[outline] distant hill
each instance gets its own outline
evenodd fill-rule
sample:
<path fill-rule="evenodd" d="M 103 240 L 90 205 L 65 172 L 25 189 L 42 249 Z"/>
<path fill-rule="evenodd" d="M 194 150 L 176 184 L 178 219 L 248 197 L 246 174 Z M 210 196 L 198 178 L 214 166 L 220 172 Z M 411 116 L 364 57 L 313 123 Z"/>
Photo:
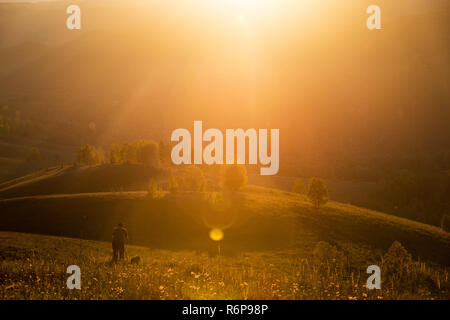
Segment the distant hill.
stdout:
<path fill-rule="evenodd" d="M 50 46 L 43 43 L 37 42 L 26 42 L 10 47 L 4 48 L 0 48 L 0 61 L 9 62 L 7 63 L 2 63 L 2 67 L 0 70 L 0 78 L 4 77 L 9 74 L 13 72 L 34 60 L 35 60 L 49 52 L 52 48 Z"/>
<path fill-rule="evenodd" d="M 257 29 L 252 36 L 255 46 L 249 51 L 245 44 L 249 41 L 237 27 L 232 14 L 191 8 L 186 11 L 183 6 L 150 4 L 140 1 L 128 6 L 124 15 L 124 2 L 104 1 L 95 6 L 87 2 L 82 5 L 86 13 L 86 25 L 79 33 L 65 30 L 64 2 L 29 4 L 7 4 L 0 6 L 6 38 L 19 33 L 35 41 L 51 43 L 51 49 L 42 53 L 37 47 L 33 59 L 26 62 L 21 56 L 29 53 L 19 46 L 7 55 L 18 59 L 0 60 L 0 70 L 7 70 L 9 65 L 19 66 L 0 79 L 0 104 L 8 104 L 25 112 L 40 116 L 44 122 L 57 119 L 77 123 L 85 129 L 90 121 L 96 122 L 99 144 L 108 143 L 123 135 L 167 137 L 172 128 L 190 125 L 193 119 L 201 118 L 211 126 L 275 126 L 283 131 L 284 145 L 297 145 L 296 154 L 308 149 L 313 157 L 322 157 L 345 149 L 351 152 L 393 153 L 409 147 L 419 150 L 448 147 L 447 105 L 448 97 L 448 10 L 426 5 L 416 5 L 420 10 L 401 10 L 404 4 L 409 9 L 416 7 L 405 0 L 401 4 L 388 1 L 384 4 L 387 17 L 382 32 L 370 33 L 365 27 L 364 4 L 339 10 L 326 6 L 314 13 L 317 21 L 305 20 L 300 10 L 293 12 L 280 23 L 280 16 L 263 28 Z M 12 12 L 18 17 L 30 16 L 38 31 L 23 29 L 23 23 L 12 19 Z M 330 136 L 340 143 L 329 143 Z"/>

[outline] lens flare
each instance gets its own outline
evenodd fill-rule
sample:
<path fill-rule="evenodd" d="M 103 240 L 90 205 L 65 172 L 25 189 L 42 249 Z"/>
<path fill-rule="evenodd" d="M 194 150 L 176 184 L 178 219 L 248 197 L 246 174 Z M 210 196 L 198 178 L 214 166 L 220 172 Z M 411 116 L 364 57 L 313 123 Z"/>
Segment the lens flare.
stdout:
<path fill-rule="evenodd" d="M 214 241 L 221 241 L 223 239 L 224 235 L 223 231 L 221 229 L 215 228 L 209 232 L 209 237 Z"/>

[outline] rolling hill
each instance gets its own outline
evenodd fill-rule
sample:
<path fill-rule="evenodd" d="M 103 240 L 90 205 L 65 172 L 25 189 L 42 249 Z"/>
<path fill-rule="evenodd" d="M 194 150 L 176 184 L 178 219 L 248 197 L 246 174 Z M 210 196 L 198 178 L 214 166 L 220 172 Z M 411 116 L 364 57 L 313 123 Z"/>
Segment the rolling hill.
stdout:
<path fill-rule="evenodd" d="M 450 266 L 450 234 L 436 227 L 332 201 L 319 210 L 314 210 L 304 196 L 273 189 L 251 186 L 236 194 L 220 193 L 195 193 L 163 194 L 159 199 L 150 199 L 145 191 L 125 191 L 139 189 L 139 185 L 122 185 L 122 190 L 111 191 L 113 184 L 126 181 L 125 173 L 139 181 L 149 181 L 142 173 L 154 175 L 155 171 L 135 167 L 125 168 L 114 173 L 114 166 L 106 166 L 100 170 L 94 167 L 86 169 L 66 168 L 36 174 L 0 185 L 0 230 L 48 234 L 109 241 L 112 229 L 120 220 L 126 224 L 130 232 L 132 243 L 158 248 L 175 249 L 215 250 L 215 246 L 207 240 L 209 231 L 216 227 L 224 230 L 225 238 L 222 245 L 224 252 L 238 252 L 250 250 L 268 250 L 312 245 L 319 241 L 325 241 L 344 248 L 352 243 L 385 251 L 394 241 L 399 241 L 415 256 Z M 110 183 L 110 189 L 106 188 L 106 182 Z M 217 195 L 219 201 L 214 200 Z"/>
<path fill-rule="evenodd" d="M 68 165 L 48 168 L 28 175 L 0 183 L 0 198 L 6 198 L 37 195 L 80 193 L 99 192 L 124 191 L 130 191 L 145 190 L 151 177 L 158 179 L 167 178 L 167 170 L 130 164 L 124 164 L 122 165 L 80 166 Z"/>

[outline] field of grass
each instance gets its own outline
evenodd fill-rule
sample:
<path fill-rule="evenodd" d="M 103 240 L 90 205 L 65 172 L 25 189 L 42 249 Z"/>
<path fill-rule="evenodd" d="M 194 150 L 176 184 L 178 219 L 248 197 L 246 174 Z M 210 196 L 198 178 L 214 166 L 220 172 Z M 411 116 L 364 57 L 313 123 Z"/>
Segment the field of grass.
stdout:
<path fill-rule="evenodd" d="M 407 262 L 399 257 L 394 261 L 385 254 L 385 269 L 396 267 L 396 273 L 385 275 L 381 290 L 369 290 L 365 287 L 367 276 L 364 261 L 359 265 L 349 263 L 343 252 L 328 244 L 320 242 L 311 250 L 304 249 L 277 251 L 245 252 L 235 255 L 210 254 L 192 251 L 180 251 L 158 250 L 130 245 L 127 250 L 127 260 L 116 264 L 111 263 L 110 243 L 67 238 L 5 232 L 0 232 L 0 299 L 346 299 L 449 299 L 449 288 L 448 269 L 433 267 L 417 262 Z M 66 267 L 75 264 L 81 268 L 81 290 L 70 290 L 66 288 Z M 140 256 L 143 261 L 139 264 L 129 263 L 129 257 Z"/>

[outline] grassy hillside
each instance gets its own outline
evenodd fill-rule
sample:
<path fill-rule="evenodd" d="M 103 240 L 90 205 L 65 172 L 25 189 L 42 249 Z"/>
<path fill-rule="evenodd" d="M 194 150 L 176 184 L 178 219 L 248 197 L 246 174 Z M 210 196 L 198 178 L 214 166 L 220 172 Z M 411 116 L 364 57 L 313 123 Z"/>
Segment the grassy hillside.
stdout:
<path fill-rule="evenodd" d="M 166 194 L 158 199 L 150 199 L 145 192 L 111 192 L 31 196 L 0 200 L 0 230 L 40 233 L 110 241 L 111 230 L 117 222 L 122 221 L 129 227 L 132 243 L 158 248 L 211 250 L 215 250 L 214 245 L 208 242 L 208 233 L 213 227 L 224 228 L 225 238 L 222 244 L 224 252 L 239 252 L 243 250 L 266 250 L 278 248 L 284 249 L 310 245 L 320 241 L 325 241 L 335 244 L 343 249 L 351 243 L 367 245 L 372 248 L 385 250 L 395 241 L 400 241 L 414 256 L 450 265 L 450 234 L 435 227 L 348 205 L 332 202 L 319 210 L 314 210 L 304 197 L 292 193 L 259 187 L 250 186 L 239 194 L 224 194 L 217 202 L 211 200 L 213 195 L 221 195 L 216 193 L 181 193 L 176 195 Z"/>
<path fill-rule="evenodd" d="M 69 165 L 50 168 L 11 180 L 0 183 L 0 198 L 6 198 L 35 195 L 60 194 L 108 191 L 133 191 L 146 189 L 150 178 L 167 178 L 167 172 L 162 169 L 140 166 L 142 165 L 128 165 L 80 166 Z"/>
<path fill-rule="evenodd" d="M 398 271 L 408 268 L 407 277 L 394 277 L 386 271 L 381 290 L 367 290 L 364 285 L 367 278 L 365 271 L 368 263 L 381 261 L 362 261 L 350 264 L 341 251 L 323 242 L 317 243 L 313 250 L 289 250 L 270 252 L 242 252 L 237 255 L 210 255 L 187 251 L 155 250 L 131 245 L 127 247 L 128 260 L 117 264 L 110 264 L 111 252 L 109 243 L 75 239 L 6 232 L 0 232 L 0 299 L 346 299 L 449 299 L 448 271 L 414 262 L 398 263 L 397 259 L 391 259 L 392 253 L 402 251 L 392 249 L 384 255 L 384 270 L 389 270 L 394 264 Z M 66 290 L 66 267 L 75 264 L 81 268 L 81 290 Z M 141 256 L 141 264 L 130 264 L 129 257 Z"/>

